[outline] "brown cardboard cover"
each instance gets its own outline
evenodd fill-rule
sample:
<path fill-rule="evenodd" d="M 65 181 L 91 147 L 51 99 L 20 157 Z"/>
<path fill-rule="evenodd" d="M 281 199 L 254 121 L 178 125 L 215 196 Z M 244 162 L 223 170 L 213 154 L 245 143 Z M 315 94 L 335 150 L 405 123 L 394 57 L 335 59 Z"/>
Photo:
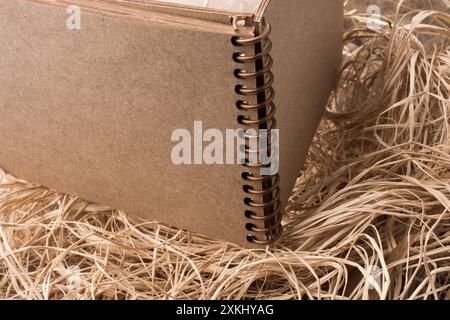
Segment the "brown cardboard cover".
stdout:
<path fill-rule="evenodd" d="M 282 194 L 282 203 L 286 205 L 296 180 L 300 173 L 303 163 L 325 107 L 331 90 L 336 82 L 337 73 L 342 54 L 343 0 L 272 0 L 267 10 L 266 15 L 272 26 L 272 34 L 274 66 L 275 81 L 274 86 L 276 92 L 277 120 L 280 131 L 280 169 Z"/>
<path fill-rule="evenodd" d="M 205 128 L 223 129 L 238 128 L 234 70 L 238 67 L 231 58 L 235 49 L 230 40 L 234 30 L 221 19 L 199 19 L 200 13 L 190 16 L 175 15 L 108 3 L 113 1 L 71 1 L 82 6 L 82 30 L 69 31 L 65 26 L 67 1 L 1 0 L 0 10 L 0 165 L 15 175 L 52 188 L 140 216 L 246 246 L 246 218 L 240 165 L 208 165 L 175 166 L 170 157 L 174 143 L 170 139 L 173 131 L 180 128 L 192 130 L 194 121 L 202 120 Z M 281 171 L 284 197 L 288 195 L 324 106 L 332 83 L 340 49 L 341 8 L 325 0 L 278 1 L 270 5 L 267 13 L 273 24 L 275 71 L 282 145 Z M 336 12 L 327 13 L 331 5 Z M 309 13 L 301 13 L 305 5 Z M 293 15 L 294 9 L 300 17 Z"/>

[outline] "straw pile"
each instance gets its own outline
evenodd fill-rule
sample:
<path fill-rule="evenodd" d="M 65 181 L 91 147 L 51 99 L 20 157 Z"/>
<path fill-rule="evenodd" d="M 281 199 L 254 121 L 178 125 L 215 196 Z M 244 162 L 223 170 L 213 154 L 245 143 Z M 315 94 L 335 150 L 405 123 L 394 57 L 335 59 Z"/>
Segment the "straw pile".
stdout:
<path fill-rule="evenodd" d="M 285 222 L 287 233 L 277 249 L 251 251 L 149 222 L 130 221 L 124 213 L 104 208 L 19 180 L 0 171 L 0 298 L 21 299 L 197 299 L 445 299 L 450 298 L 450 80 L 449 15 L 442 12 L 409 10 L 394 17 L 384 17 L 382 28 L 376 32 L 367 27 L 367 17 L 356 13 L 347 16 L 345 59 L 340 82 L 310 152 L 306 169 L 299 178 Z"/>

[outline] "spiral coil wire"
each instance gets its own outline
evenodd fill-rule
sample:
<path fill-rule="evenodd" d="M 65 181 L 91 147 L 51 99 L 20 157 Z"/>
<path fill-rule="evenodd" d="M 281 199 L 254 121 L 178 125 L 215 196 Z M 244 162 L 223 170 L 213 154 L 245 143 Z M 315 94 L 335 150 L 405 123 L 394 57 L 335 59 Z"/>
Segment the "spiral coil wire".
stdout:
<path fill-rule="evenodd" d="M 244 52 L 238 52 L 234 54 L 233 58 L 236 63 L 245 64 L 251 63 L 256 65 L 256 71 L 248 72 L 244 68 L 235 70 L 236 78 L 242 80 L 255 80 L 256 87 L 250 88 L 242 84 L 236 85 L 236 93 L 244 98 L 236 102 L 238 109 L 243 113 L 238 118 L 238 122 L 245 127 L 256 129 L 258 133 L 256 139 L 262 139 L 261 128 L 266 130 L 264 137 L 270 139 L 272 132 L 276 127 L 275 113 L 276 109 L 274 102 L 275 93 L 273 87 L 274 77 L 272 72 L 273 60 L 270 54 L 272 49 L 272 43 L 270 39 L 271 26 L 264 18 L 256 27 L 257 31 L 253 37 L 234 36 L 231 42 L 238 48 L 251 47 L 256 49 L 254 54 L 248 54 Z M 249 221 L 246 226 L 249 233 L 247 241 L 261 245 L 268 245 L 278 240 L 282 234 L 282 211 L 280 199 L 280 178 L 278 174 L 268 175 L 255 174 L 254 172 L 269 165 L 260 163 L 250 163 L 247 156 L 252 153 L 259 154 L 267 150 L 253 150 L 246 145 L 246 153 L 247 157 L 245 166 L 249 172 L 243 172 L 242 177 L 245 182 L 243 189 L 247 196 L 244 200 L 245 205 L 249 208 L 244 214 Z M 249 97 L 254 97 L 257 103 L 249 103 Z M 263 186 L 260 190 L 251 185 L 259 184 Z M 257 213 L 256 210 L 263 211 L 263 215 Z M 258 114 L 257 118 L 248 114 Z"/>

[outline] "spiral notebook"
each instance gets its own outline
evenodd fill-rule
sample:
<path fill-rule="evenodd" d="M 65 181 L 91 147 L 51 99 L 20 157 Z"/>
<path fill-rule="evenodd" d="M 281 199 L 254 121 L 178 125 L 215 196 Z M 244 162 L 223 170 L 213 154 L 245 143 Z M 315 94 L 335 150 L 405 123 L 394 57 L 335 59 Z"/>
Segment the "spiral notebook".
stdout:
<path fill-rule="evenodd" d="M 1 0 L 0 9 L 0 167 L 19 177 L 103 205 L 123 210 L 128 214 L 248 247 L 259 247 L 275 243 L 282 235 L 282 215 L 333 86 L 341 56 L 342 26 L 342 1 L 334 0 L 159 0 Z M 239 148 L 231 147 L 239 137 L 245 141 Z M 258 155 L 264 153 L 269 156 L 264 163 Z"/>

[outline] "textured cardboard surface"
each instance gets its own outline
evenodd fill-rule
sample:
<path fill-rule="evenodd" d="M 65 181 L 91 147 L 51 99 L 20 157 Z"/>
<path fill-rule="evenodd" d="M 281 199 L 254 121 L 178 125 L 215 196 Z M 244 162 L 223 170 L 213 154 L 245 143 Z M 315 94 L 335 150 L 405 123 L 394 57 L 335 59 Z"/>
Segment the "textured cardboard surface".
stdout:
<path fill-rule="evenodd" d="M 343 2 L 339 0 L 273 0 L 267 10 L 266 15 L 273 28 L 272 34 L 274 66 L 275 81 L 274 86 L 276 92 L 277 120 L 280 131 L 280 170 L 282 193 L 282 203 L 286 205 L 297 177 L 298 177 L 331 91 L 336 82 L 338 68 L 341 60 L 342 52 Z"/>
<path fill-rule="evenodd" d="M 124 210 L 129 213 L 247 246 L 244 210 L 241 166 L 174 166 L 170 158 L 174 144 L 170 139 L 173 130 L 181 128 L 192 129 L 194 120 L 202 120 L 206 128 L 228 129 L 237 127 L 237 117 L 234 70 L 238 67 L 231 58 L 235 49 L 229 40 L 234 30 L 221 19 L 197 19 L 202 13 L 181 17 L 130 6 L 116 6 L 112 1 L 76 1 L 82 8 L 82 30 L 66 30 L 66 1 L 51 3 L 23 0 L 3 0 L 0 4 L 0 124 L 0 166 L 17 176 L 95 202 Z M 271 4 L 268 13 L 274 27 L 274 45 L 275 71 L 282 143 L 281 171 L 284 197 L 288 196 L 321 113 L 332 84 L 339 49 L 341 13 L 325 13 L 328 23 L 319 18 L 329 6 L 329 1 L 283 1 Z M 313 11 L 299 19 L 290 10 L 301 11 L 304 5 Z M 324 30 L 316 31 L 313 24 L 321 25 Z"/>
<path fill-rule="evenodd" d="M 2 5 L 0 36 L 2 47 L 0 66 L 1 125 L 0 130 L 0 163 L 8 171 L 20 177 L 87 199 L 135 214 L 235 242 L 244 242 L 246 235 L 240 166 L 173 166 L 170 156 L 174 144 L 170 140 L 172 131 L 179 128 L 192 129 L 194 120 L 202 120 L 206 126 L 222 129 L 236 127 L 234 63 L 231 58 L 233 50 L 229 34 L 197 31 L 165 25 L 156 22 L 132 20 L 83 11 L 82 30 L 70 33 L 64 27 L 67 16 L 64 8 L 19 1 L 4 0 Z"/>

